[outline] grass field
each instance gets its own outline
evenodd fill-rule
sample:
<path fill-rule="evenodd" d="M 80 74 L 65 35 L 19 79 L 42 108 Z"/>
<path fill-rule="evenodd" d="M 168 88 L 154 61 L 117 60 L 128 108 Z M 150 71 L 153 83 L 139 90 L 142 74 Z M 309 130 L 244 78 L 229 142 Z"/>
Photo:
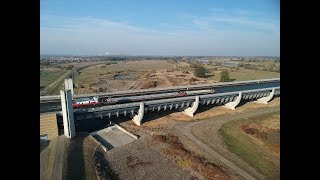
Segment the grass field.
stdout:
<path fill-rule="evenodd" d="M 230 79 L 234 81 L 254 80 L 259 79 L 279 78 L 280 77 L 280 73 L 267 71 L 255 70 L 240 68 L 239 69 L 226 67 L 222 66 L 204 65 L 203 65 L 208 71 L 206 75 L 208 80 L 220 81 L 220 74 L 223 69 L 227 70 L 228 71 L 230 75 Z M 187 65 L 189 64 L 184 62 L 185 63 L 178 63 L 180 64 L 176 67 L 180 70 L 187 70 L 193 73 L 194 69 Z"/>
<path fill-rule="evenodd" d="M 223 125 L 219 131 L 223 139 L 227 146 L 230 151 L 236 154 L 253 167 L 266 176 L 271 179 L 280 179 L 280 154 L 278 154 L 280 150 L 280 119 L 279 112 L 268 114 L 262 116 L 249 118 L 236 121 L 232 121 Z"/>
<path fill-rule="evenodd" d="M 265 71 L 255 70 L 243 69 L 239 69 L 241 70 L 230 71 L 230 77 L 231 79 L 235 79 L 236 81 L 251 80 L 263 79 L 274 78 L 278 78 L 280 77 L 280 73 L 274 72 Z"/>
<path fill-rule="evenodd" d="M 74 83 L 79 83 L 85 86 L 91 84 L 91 83 L 96 81 L 101 75 L 102 74 L 104 74 L 108 72 L 107 68 L 101 68 L 102 65 L 95 65 L 93 66 L 92 66 L 82 69 L 76 78 Z"/>
<path fill-rule="evenodd" d="M 218 70 L 212 70 L 207 73 L 208 79 L 212 79 L 216 81 L 220 81 L 220 74 L 222 69 L 226 69 L 229 72 L 230 78 L 233 81 L 237 81 L 254 80 L 261 79 L 278 78 L 280 77 L 280 73 L 274 72 L 265 71 L 255 70 L 251 70 L 247 69 L 239 68 L 239 70 L 226 67 L 219 67 Z"/>
<path fill-rule="evenodd" d="M 45 70 L 40 71 L 40 86 L 44 86 L 48 85 L 56 80 L 56 79 L 68 71 L 66 70 L 62 70 L 58 68 L 46 68 L 48 69 L 43 69 Z"/>
<path fill-rule="evenodd" d="M 166 69 L 168 70 L 175 69 L 174 65 L 173 64 L 163 60 L 144 60 L 142 61 L 131 61 L 123 62 L 116 64 L 114 64 L 110 65 L 110 70 L 114 72 L 115 71 L 155 71 L 161 69 Z"/>
<path fill-rule="evenodd" d="M 60 76 L 51 83 L 44 88 L 43 91 L 44 92 L 48 95 L 58 95 L 60 90 L 62 90 L 64 87 L 64 80 L 68 78 L 69 78 L 69 76 L 71 72 L 72 71 L 66 71 L 65 73 Z"/>

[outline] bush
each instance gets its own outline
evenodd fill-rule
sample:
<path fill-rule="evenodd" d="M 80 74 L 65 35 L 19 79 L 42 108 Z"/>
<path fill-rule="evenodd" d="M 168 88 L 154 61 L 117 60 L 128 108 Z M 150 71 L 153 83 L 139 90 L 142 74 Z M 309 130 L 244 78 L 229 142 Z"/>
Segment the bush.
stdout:
<path fill-rule="evenodd" d="M 195 82 L 197 79 L 193 77 L 189 79 L 189 83 L 192 83 Z"/>
<path fill-rule="evenodd" d="M 40 65 L 47 66 L 51 65 L 50 64 L 50 62 L 48 61 L 40 61 Z"/>
<path fill-rule="evenodd" d="M 98 92 L 105 92 L 105 89 L 101 87 L 99 87 L 98 90 Z"/>
<path fill-rule="evenodd" d="M 220 82 L 229 82 L 230 80 L 229 72 L 227 70 L 223 70 L 221 73 Z"/>
<path fill-rule="evenodd" d="M 65 68 L 68 70 L 70 70 L 74 68 L 74 66 L 72 65 L 70 65 Z"/>
<path fill-rule="evenodd" d="M 205 78 L 206 76 L 206 74 L 207 70 L 202 66 L 196 66 L 194 74 L 196 77 Z"/>

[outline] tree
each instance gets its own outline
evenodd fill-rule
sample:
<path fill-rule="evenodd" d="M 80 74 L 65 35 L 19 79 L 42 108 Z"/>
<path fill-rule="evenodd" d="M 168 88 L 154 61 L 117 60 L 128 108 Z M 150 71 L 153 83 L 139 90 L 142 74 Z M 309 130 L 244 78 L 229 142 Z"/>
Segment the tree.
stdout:
<path fill-rule="evenodd" d="M 197 77 L 204 78 L 207 76 L 205 75 L 207 71 L 203 66 L 197 66 L 196 65 L 194 75 Z"/>
<path fill-rule="evenodd" d="M 229 82 L 230 81 L 230 77 L 228 71 L 227 70 L 223 70 L 221 73 L 220 80 L 220 82 Z"/>
<path fill-rule="evenodd" d="M 70 70 L 74 68 L 74 66 L 72 65 L 70 65 L 65 68 L 68 70 Z"/>
<path fill-rule="evenodd" d="M 48 61 L 41 61 L 40 64 L 44 66 L 49 66 L 50 64 L 50 62 Z"/>

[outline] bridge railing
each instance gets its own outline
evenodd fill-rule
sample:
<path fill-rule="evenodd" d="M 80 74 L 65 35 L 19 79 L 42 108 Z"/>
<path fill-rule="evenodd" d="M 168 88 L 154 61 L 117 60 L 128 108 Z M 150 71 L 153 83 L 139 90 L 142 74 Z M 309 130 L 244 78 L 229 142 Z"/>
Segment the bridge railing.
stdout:
<path fill-rule="evenodd" d="M 166 91 L 183 89 L 188 88 L 199 88 L 204 87 L 202 88 L 209 87 L 211 88 L 224 86 L 239 85 L 259 83 L 269 82 L 280 81 L 280 78 L 272 78 L 274 79 L 270 79 L 252 80 L 246 81 L 226 82 L 221 83 L 207 84 L 194 85 L 186 86 L 181 86 L 162 88 L 156 88 L 140 90 L 121 91 L 113 92 L 102 93 L 82 94 L 74 95 L 74 98 L 91 97 L 95 96 L 116 95 L 126 94 L 143 93 L 162 91 Z M 56 95 L 52 96 L 40 96 L 40 101 L 52 100 L 56 100 L 60 99 L 60 96 L 59 95 Z"/>

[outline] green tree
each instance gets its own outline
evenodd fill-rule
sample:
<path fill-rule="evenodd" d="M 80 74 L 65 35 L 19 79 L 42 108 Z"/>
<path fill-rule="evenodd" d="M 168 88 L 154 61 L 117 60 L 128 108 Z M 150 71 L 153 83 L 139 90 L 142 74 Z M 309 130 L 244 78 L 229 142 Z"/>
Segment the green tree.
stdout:
<path fill-rule="evenodd" d="M 40 64 L 44 66 L 46 66 L 50 65 L 50 62 L 48 61 L 40 61 Z"/>
<path fill-rule="evenodd" d="M 70 65 L 65 68 L 68 70 L 70 70 L 74 68 L 74 66 L 72 65 Z"/>
<path fill-rule="evenodd" d="M 206 76 L 206 74 L 207 70 L 202 66 L 197 66 L 196 65 L 194 74 L 196 77 L 205 78 Z"/>
<path fill-rule="evenodd" d="M 220 80 L 220 82 L 229 82 L 230 80 L 229 72 L 227 70 L 223 70 L 221 73 Z"/>

